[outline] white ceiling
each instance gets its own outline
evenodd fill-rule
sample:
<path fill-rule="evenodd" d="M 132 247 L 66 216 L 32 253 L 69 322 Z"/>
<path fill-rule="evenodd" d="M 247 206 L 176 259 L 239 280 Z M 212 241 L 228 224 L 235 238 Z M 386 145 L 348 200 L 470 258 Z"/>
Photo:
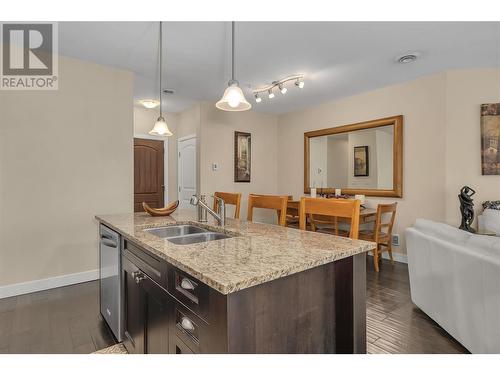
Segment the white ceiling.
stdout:
<path fill-rule="evenodd" d="M 236 76 L 255 110 L 273 113 L 284 113 L 332 99 L 344 97 L 452 68 L 500 67 L 500 23 L 492 22 L 237 22 L 236 27 Z M 230 22 L 164 22 L 164 86 L 175 89 L 175 94 L 164 99 L 165 110 L 175 112 L 183 110 L 200 100 L 217 101 L 221 95 L 230 77 Z M 60 22 L 59 27 L 59 44 L 60 54 L 129 70 L 135 73 L 135 99 L 158 97 L 158 22 Z M 305 87 L 302 91 L 291 85 L 285 97 L 278 93 L 272 101 L 264 97 L 261 103 L 255 103 L 250 91 L 287 75 L 305 73 Z M 416 62 L 404 65 L 394 62 L 396 56 L 416 51 L 422 55 Z"/>

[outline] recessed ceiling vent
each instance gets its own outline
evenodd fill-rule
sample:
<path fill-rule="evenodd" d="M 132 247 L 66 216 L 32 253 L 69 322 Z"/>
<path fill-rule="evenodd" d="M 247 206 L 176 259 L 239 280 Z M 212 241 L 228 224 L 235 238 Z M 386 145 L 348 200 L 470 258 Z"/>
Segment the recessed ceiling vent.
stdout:
<path fill-rule="evenodd" d="M 417 60 L 418 56 L 418 54 L 414 53 L 410 54 L 407 54 L 397 58 L 397 62 L 403 64 L 405 64 L 413 62 Z"/>

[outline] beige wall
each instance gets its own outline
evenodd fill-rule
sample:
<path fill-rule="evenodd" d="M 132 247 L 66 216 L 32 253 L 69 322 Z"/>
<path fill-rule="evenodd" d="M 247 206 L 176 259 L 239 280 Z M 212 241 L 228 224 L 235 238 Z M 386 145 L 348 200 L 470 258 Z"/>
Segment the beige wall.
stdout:
<path fill-rule="evenodd" d="M 216 109 L 213 103 L 203 102 L 201 106 L 201 154 L 200 175 L 201 181 L 200 192 L 207 194 L 212 194 L 216 191 L 239 192 L 243 193 L 242 205 L 240 217 L 246 219 L 247 209 L 247 198 L 249 193 L 276 194 L 277 190 L 277 116 L 252 111 L 242 112 L 226 112 Z M 251 146 L 251 183 L 234 183 L 234 131 L 250 132 L 252 135 Z M 255 221 L 276 222 L 276 214 L 258 210 L 255 213 Z M 219 171 L 212 171 L 212 163 L 218 163 Z M 232 215 L 233 211 L 228 209 L 228 216 Z"/>
<path fill-rule="evenodd" d="M 457 196 L 461 187 L 467 185 L 476 190 L 477 195 L 473 196 L 477 214 L 481 207 L 481 203 L 487 200 L 500 200 L 500 176 L 481 176 L 480 131 L 480 104 L 500 102 L 500 69 L 476 69 L 451 71 L 447 73 L 446 130 L 446 222 L 456 226 L 460 224 L 460 217 L 458 200 Z"/>
<path fill-rule="evenodd" d="M 403 234 L 405 228 L 412 225 L 416 219 L 421 217 L 441 221 L 445 220 L 445 171 L 446 166 L 445 137 L 445 74 L 440 74 L 370 92 L 279 116 L 278 121 L 278 192 L 282 194 L 293 194 L 296 199 L 303 195 L 303 132 L 402 114 L 404 119 L 404 197 L 400 199 L 369 198 L 369 205 L 373 206 L 380 202 L 397 201 L 399 205 L 395 233 Z M 394 251 L 404 251 L 404 244 Z"/>
<path fill-rule="evenodd" d="M 133 207 L 132 118 L 133 76 L 129 72 L 67 58 L 59 57 L 59 91 L 0 91 L 0 286 L 98 269 L 97 225 L 93 215 L 105 213 L 131 212 Z"/>
<path fill-rule="evenodd" d="M 213 103 L 201 102 L 182 112 L 175 114 L 167 113 L 167 122 L 174 135 L 168 138 L 169 146 L 169 184 L 171 188 L 169 195 L 169 201 L 177 199 L 177 143 L 178 139 L 195 134 L 197 138 L 197 190 L 208 196 L 217 191 L 242 192 L 243 196 L 242 207 L 240 217 L 246 218 L 247 193 L 256 193 L 275 194 L 277 190 L 277 148 L 277 116 L 273 115 L 260 114 L 252 111 L 240 113 L 230 113 L 217 110 Z M 248 183 L 234 183 L 233 154 L 234 134 L 236 130 L 252 133 L 252 181 Z M 158 112 L 137 107 L 134 110 L 134 134 L 143 134 L 149 131 Z M 276 214 L 257 211 L 255 220 L 276 222 Z M 212 163 L 219 163 L 219 171 L 212 171 Z M 233 216 L 233 208 L 228 206 L 228 216 Z"/>
<path fill-rule="evenodd" d="M 179 115 L 176 113 L 164 113 L 164 116 L 167 122 L 169 128 L 174 135 L 170 137 L 160 137 L 150 136 L 149 133 L 159 115 L 159 109 L 148 109 L 141 107 L 135 106 L 133 111 L 134 115 L 134 137 L 140 137 L 162 140 L 168 144 L 168 154 L 165 155 L 165 166 L 166 172 L 165 174 L 168 178 L 165 185 L 166 187 L 166 199 L 170 202 L 177 200 L 177 139 Z"/>

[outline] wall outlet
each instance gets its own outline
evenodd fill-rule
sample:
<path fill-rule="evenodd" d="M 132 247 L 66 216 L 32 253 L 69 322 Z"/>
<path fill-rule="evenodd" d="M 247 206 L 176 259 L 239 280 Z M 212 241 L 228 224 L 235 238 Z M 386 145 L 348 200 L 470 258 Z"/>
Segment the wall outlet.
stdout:
<path fill-rule="evenodd" d="M 212 170 L 214 171 L 218 171 L 219 169 L 219 167 L 218 163 L 212 163 Z"/>
<path fill-rule="evenodd" d="M 392 237 L 392 245 L 395 246 L 399 246 L 400 244 L 400 235 L 398 234 L 393 234 Z"/>

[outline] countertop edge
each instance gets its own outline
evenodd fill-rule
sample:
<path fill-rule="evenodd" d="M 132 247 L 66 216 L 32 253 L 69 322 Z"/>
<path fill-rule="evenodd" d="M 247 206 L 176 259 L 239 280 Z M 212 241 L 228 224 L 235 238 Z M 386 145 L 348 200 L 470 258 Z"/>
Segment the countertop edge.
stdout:
<path fill-rule="evenodd" d="M 99 222 L 120 233 L 123 237 L 139 246 L 154 256 L 165 261 L 194 277 L 220 293 L 226 295 L 269 282 L 287 276 L 331 263 L 360 254 L 374 250 L 376 246 L 375 242 L 365 241 L 367 247 L 355 254 L 337 255 L 334 260 L 330 255 L 316 261 L 295 266 L 288 267 L 281 270 L 276 270 L 264 275 L 260 276 L 260 280 L 245 279 L 239 282 L 226 285 L 221 284 L 215 280 L 207 278 L 202 274 L 174 258 L 146 244 L 136 237 L 126 233 L 121 229 L 115 225 L 99 215 L 95 215 L 95 219 Z"/>

